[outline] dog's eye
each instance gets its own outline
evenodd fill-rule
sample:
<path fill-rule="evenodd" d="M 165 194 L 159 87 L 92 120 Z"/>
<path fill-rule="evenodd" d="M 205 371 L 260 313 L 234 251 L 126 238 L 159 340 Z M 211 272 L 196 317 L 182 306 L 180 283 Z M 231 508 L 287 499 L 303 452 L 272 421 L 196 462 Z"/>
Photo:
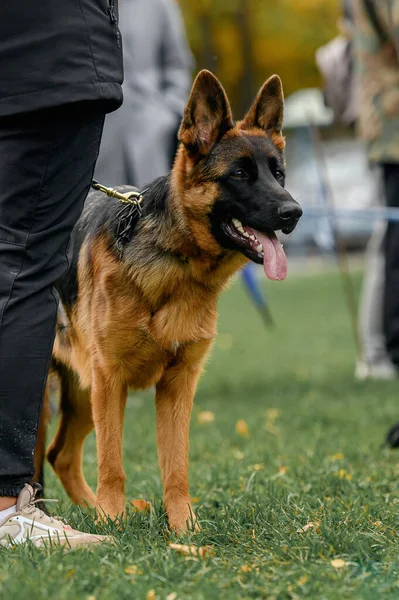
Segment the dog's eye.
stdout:
<path fill-rule="evenodd" d="M 248 177 L 246 171 L 245 173 L 244 169 L 236 169 L 232 174 L 233 177 L 239 179 L 244 179 Z"/>
<path fill-rule="evenodd" d="M 277 170 L 275 174 L 275 177 L 279 183 L 283 184 L 285 179 L 285 173 L 281 170 Z"/>

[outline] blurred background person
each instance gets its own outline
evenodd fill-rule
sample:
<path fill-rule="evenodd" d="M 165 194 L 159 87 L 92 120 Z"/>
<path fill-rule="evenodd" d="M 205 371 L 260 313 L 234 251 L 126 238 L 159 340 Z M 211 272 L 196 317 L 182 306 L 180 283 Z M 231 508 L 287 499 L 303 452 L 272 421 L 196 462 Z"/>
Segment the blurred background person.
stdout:
<path fill-rule="evenodd" d="M 342 16 L 337 23 L 341 34 L 317 51 L 316 60 L 324 79 L 324 92 L 326 104 L 333 109 L 335 122 L 352 128 L 359 120 L 361 136 L 367 141 L 367 155 L 373 174 L 377 181 L 377 196 L 380 203 L 385 203 L 386 187 L 381 185 L 381 165 L 384 172 L 383 162 L 395 159 L 399 150 L 399 146 L 392 152 L 386 153 L 384 136 L 380 133 L 379 148 L 375 148 L 376 132 L 371 132 L 368 116 L 371 104 L 379 99 L 370 93 L 373 83 L 373 77 L 370 72 L 368 52 L 372 49 L 374 53 L 380 52 L 379 47 L 387 43 L 387 34 L 383 33 L 383 27 L 372 0 L 359 0 L 357 8 L 354 4 L 355 0 L 344 0 L 342 4 Z M 368 378 L 385 379 L 396 377 L 396 369 L 387 350 L 387 342 L 384 323 L 385 258 L 383 248 L 386 226 L 384 222 L 377 222 L 366 250 L 366 264 L 359 309 L 359 327 L 360 355 L 355 372 L 356 378 L 363 379 Z M 357 53 L 355 49 L 359 42 L 366 46 Z M 357 11 L 357 18 L 355 23 L 355 7 Z M 365 34 L 367 41 L 360 39 Z M 377 78 L 377 90 L 380 89 Z M 394 48 L 391 42 L 390 49 Z"/>
<path fill-rule="evenodd" d="M 141 187 L 154 179 L 167 173 L 170 168 L 176 148 L 176 137 L 191 83 L 192 56 L 187 42 L 183 21 L 176 0 L 121 0 L 119 12 L 119 21 L 123 39 L 124 68 L 125 76 L 123 87 L 124 102 L 121 108 L 106 119 L 99 156 L 96 167 L 95 178 L 106 185 L 128 184 Z"/>
<path fill-rule="evenodd" d="M 370 0 L 353 0 L 354 20 L 355 61 L 359 90 L 359 132 L 365 142 L 370 163 L 380 165 L 382 172 L 384 199 L 388 207 L 399 207 L 399 66 L 396 42 L 397 30 L 399 26 L 399 0 L 385 0 L 377 2 Z M 360 318 L 365 341 L 370 340 L 369 348 L 366 343 L 365 365 L 358 365 L 357 374 L 377 378 L 396 377 L 399 364 L 399 223 L 388 222 L 384 232 L 379 229 L 371 241 L 368 276 L 365 281 Z"/>
<path fill-rule="evenodd" d="M 385 278 L 384 273 L 385 260 L 383 250 L 383 243 L 386 227 L 385 222 L 379 221 L 375 225 L 365 253 L 365 269 L 359 305 L 358 325 L 361 354 L 357 363 L 355 373 L 356 378 L 362 380 L 366 378 L 381 379 L 388 379 L 396 377 L 396 370 L 387 351 L 383 320 L 384 308 L 383 303 Z M 353 0 L 343 0 L 343 17 L 340 21 L 340 29 L 348 41 L 349 84 L 349 103 L 351 123 L 353 126 L 359 117 L 360 107 L 360 82 L 356 72 L 355 35 L 354 10 Z M 375 161 L 370 167 L 378 181 L 378 200 L 380 204 L 385 204 L 385 195 L 381 177 L 381 169 Z M 370 7 L 366 1 L 366 11 Z"/>

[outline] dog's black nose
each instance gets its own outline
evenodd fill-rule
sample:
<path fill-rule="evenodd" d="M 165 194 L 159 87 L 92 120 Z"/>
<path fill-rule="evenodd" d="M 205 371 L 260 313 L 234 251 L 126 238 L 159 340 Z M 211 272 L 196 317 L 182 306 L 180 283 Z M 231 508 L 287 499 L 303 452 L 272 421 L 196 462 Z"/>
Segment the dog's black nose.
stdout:
<path fill-rule="evenodd" d="M 298 203 L 294 201 L 290 202 L 286 202 L 278 209 L 278 213 L 280 218 L 284 223 L 286 225 L 292 224 L 297 222 L 302 215 L 303 211 Z"/>

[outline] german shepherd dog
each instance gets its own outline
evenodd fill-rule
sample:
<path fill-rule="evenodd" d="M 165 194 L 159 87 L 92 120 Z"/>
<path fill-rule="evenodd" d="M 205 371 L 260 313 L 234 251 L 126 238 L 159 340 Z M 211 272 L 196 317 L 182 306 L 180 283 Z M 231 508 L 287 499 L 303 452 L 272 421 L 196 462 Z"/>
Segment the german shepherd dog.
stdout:
<path fill-rule="evenodd" d="M 122 432 L 128 388 L 143 389 L 155 386 L 157 446 L 164 493 L 164 503 L 170 527 L 175 530 L 184 530 L 192 520 L 188 478 L 189 423 L 197 382 L 216 334 L 218 297 L 232 276 L 250 260 L 263 265 L 268 279 L 281 280 L 286 277 L 287 263 L 284 251 L 274 232 L 291 233 L 303 211 L 284 188 L 283 92 L 280 78 L 274 75 L 265 82 L 244 120 L 234 123 L 225 90 L 211 72 L 201 71 L 194 82 L 179 131 L 180 144 L 171 173 L 151 183 L 143 195 L 142 216 L 136 219 L 129 241 L 124 239 L 122 253 L 116 244 L 120 203 L 99 192 L 91 192 L 72 236 L 73 259 L 69 272 L 57 285 L 61 300 L 53 358 L 60 381 L 61 406 L 58 430 L 48 450 L 48 459 L 72 500 L 97 507 L 100 513 L 113 517 L 125 514 L 124 473 L 122 455 Z M 95 427 L 98 461 L 98 484 L 96 497 L 86 482 L 82 472 L 83 440 Z M 134 190 L 125 186 L 119 189 L 124 192 Z"/>

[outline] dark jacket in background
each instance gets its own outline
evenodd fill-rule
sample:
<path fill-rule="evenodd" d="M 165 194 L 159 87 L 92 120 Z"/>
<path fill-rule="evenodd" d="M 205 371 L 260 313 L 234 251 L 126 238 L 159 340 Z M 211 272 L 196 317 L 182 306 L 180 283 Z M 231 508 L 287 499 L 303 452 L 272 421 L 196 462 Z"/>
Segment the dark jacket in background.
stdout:
<path fill-rule="evenodd" d="M 117 109 L 122 102 L 121 85 L 123 78 L 121 39 L 117 23 L 117 0 L 1 0 L 0 5 L 0 116 L 23 113 L 83 101 L 103 101 L 106 112 Z"/>

